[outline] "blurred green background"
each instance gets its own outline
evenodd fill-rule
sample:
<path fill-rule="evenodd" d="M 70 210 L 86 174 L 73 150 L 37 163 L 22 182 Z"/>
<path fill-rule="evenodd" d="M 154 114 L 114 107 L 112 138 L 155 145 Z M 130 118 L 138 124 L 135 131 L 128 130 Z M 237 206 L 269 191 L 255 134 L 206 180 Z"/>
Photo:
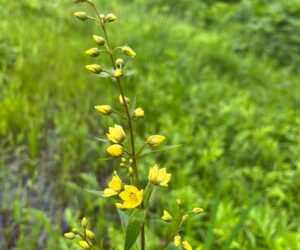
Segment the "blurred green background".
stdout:
<path fill-rule="evenodd" d="M 131 72 L 125 83 L 127 95 L 132 99 L 136 92 L 138 105 L 144 107 L 147 117 L 146 124 L 139 123 L 136 127 L 141 139 L 158 132 L 167 136 L 167 144 L 184 144 L 180 148 L 160 153 L 155 158 L 147 157 L 141 167 L 144 171 L 156 161 L 170 170 L 173 175 L 169 191 L 160 192 L 160 199 L 151 212 L 155 218 L 146 230 L 148 249 L 159 249 L 159 242 L 168 236 L 169 228 L 159 220 L 163 208 L 173 211 L 176 198 L 180 198 L 187 209 L 202 206 L 206 212 L 188 221 L 184 231 L 187 240 L 198 250 L 254 249 L 261 250 L 300 250 L 300 96 L 300 0 L 227 0 L 222 1 L 204 0 L 114 0 L 108 1 L 100 0 L 96 3 L 107 13 L 113 12 L 119 17 L 118 21 L 109 25 L 109 33 L 115 47 L 128 43 L 138 54 L 127 66 Z M 117 90 L 111 82 L 87 73 L 83 66 L 92 62 L 83 52 L 94 45 L 90 35 L 98 33 L 98 29 L 92 22 L 80 22 L 73 17 L 73 11 L 88 10 L 84 5 L 76 5 L 66 0 L 22 0 L 18 1 L 0 0 L 0 249 L 28 250 L 79 249 L 60 235 L 72 226 L 78 225 L 82 216 L 88 216 L 99 238 L 103 238 L 107 249 L 121 249 L 124 235 L 112 202 L 87 193 L 82 188 L 102 190 L 118 162 L 102 161 L 105 146 L 93 138 L 104 135 L 106 129 L 113 121 L 102 116 L 93 109 L 94 105 L 115 103 L 118 99 Z"/>

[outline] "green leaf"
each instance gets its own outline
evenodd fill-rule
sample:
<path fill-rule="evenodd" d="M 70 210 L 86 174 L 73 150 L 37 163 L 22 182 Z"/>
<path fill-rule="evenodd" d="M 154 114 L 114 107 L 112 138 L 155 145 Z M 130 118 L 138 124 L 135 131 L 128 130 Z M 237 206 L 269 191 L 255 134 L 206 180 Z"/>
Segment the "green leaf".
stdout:
<path fill-rule="evenodd" d="M 96 137 L 94 138 L 97 140 L 105 143 L 109 143 L 109 140 L 108 139 L 104 139 Z"/>
<path fill-rule="evenodd" d="M 128 225 L 129 218 L 127 214 L 122 210 L 121 209 L 117 209 L 121 222 L 123 228 L 125 232 L 126 230 L 126 229 Z"/>
<path fill-rule="evenodd" d="M 146 210 L 144 209 L 137 209 L 133 211 L 133 212 L 130 216 L 126 230 L 126 236 L 125 241 L 124 250 L 130 250 L 136 241 L 140 233 L 142 226 L 143 226 L 146 215 Z"/>
<path fill-rule="evenodd" d="M 143 201 L 144 199 L 144 206 L 147 206 L 148 203 L 152 193 L 154 186 L 152 183 L 148 182 L 148 183 L 145 189 L 144 196 Z"/>
<path fill-rule="evenodd" d="M 99 196 L 102 196 L 103 192 L 103 191 L 94 190 L 84 189 L 82 189 L 88 193 Z"/>
<path fill-rule="evenodd" d="M 142 156 L 158 152 L 172 149 L 182 146 L 182 144 L 177 144 L 179 145 L 170 145 L 164 146 L 156 150 L 152 150 L 141 154 L 139 155 Z"/>

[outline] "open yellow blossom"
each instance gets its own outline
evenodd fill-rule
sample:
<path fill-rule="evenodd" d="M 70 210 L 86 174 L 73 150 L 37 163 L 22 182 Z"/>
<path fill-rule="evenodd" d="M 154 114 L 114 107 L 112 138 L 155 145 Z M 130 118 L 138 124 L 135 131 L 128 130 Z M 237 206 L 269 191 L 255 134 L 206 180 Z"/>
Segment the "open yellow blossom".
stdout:
<path fill-rule="evenodd" d="M 102 70 L 101 66 L 97 64 L 92 64 L 90 65 L 86 65 L 85 68 L 89 71 L 96 74 L 100 73 Z"/>
<path fill-rule="evenodd" d="M 134 117 L 137 118 L 143 118 L 144 116 L 144 110 L 141 108 L 136 108 L 134 111 Z"/>
<path fill-rule="evenodd" d="M 99 105 L 94 107 L 96 108 L 95 109 L 105 115 L 108 115 L 112 113 L 112 107 L 109 105 Z"/>
<path fill-rule="evenodd" d="M 165 139 L 165 136 L 159 135 L 153 135 L 149 137 L 148 138 L 147 143 L 152 147 L 156 147 L 160 145 Z"/>
<path fill-rule="evenodd" d="M 125 138 L 125 133 L 122 127 L 122 126 L 115 124 L 114 127 L 109 127 L 109 133 L 106 134 L 108 139 L 112 142 L 114 143 L 118 143 L 122 142 Z"/>
<path fill-rule="evenodd" d="M 124 187 L 124 191 L 119 194 L 120 198 L 124 201 L 123 204 L 119 203 L 115 203 L 118 208 L 124 209 L 128 208 L 128 209 L 137 207 L 142 203 L 143 197 L 143 190 L 138 190 L 135 186 L 125 185 Z"/>
<path fill-rule="evenodd" d="M 176 235 L 174 238 L 174 244 L 176 247 L 181 245 L 181 236 L 180 235 Z"/>
<path fill-rule="evenodd" d="M 155 164 L 154 166 L 150 168 L 148 177 L 149 181 L 155 185 L 164 186 L 168 186 L 168 182 L 169 182 L 171 178 L 171 174 L 170 174 L 166 172 L 166 168 L 158 169 L 157 165 Z"/>
<path fill-rule="evenodd" d="M 161 217 L 162 219 L 163 220 L 167 222 L 170 222 L 172 220 L 172 216 L 171 215 L 168 211 L 164 210 L 163 212 L 163 216 Z"/>
<path fill-rule="evenodd" d="M 122 156 L 123 152 L 123 148 L 122 146 L 118 144 L 114 144 L 114 145 L 109 146 L 106 150 L 108 154 L 109 154 L 114 157 L 117 157 Z"/>
<path fill-rule="evenodd" d="M 192 248 L 190 244 L 186 241 L 183 241 L 182 243 L 182 247 L 186 250 L 192 250 Z"/>
<path fill-rule="evenodd" d="M 116 171 L 114 171 L 114 175 L 108 185 L 110 187 L 105 189 L 102 195 L 104 197 L 108 197 L 116 195 L 120 193 L 123 187 L 122 182 Z"/>
<path fill-rule="evenodd" d="M 77 243 L 82 247 L 82 248 L 87 250 L 90 249 L 90 246 L 87 241 L 82 240 Z"/>

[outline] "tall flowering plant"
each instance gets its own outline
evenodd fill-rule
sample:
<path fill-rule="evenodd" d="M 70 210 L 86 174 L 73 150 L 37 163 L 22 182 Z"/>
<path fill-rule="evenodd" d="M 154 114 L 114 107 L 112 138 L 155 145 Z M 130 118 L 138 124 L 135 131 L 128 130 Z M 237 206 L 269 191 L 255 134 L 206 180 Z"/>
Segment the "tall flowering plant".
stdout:
<path fill-rule="evenodd" d="M 100 27 L 101 33 L 92 36 L 96 47 L 88 49 L 85 53 L 89 56 L 96 57 L 102 54 L 110 58 L 111 64 L 108 68 L 98 64 L 90 64 L 85 66 L 88 71 L 96 75 L 102 74 L 109 77 L 114 81 L 119 92 L 119 101 L 123 111 L 118 111 L 110 105 L 104 104 L 95 106 L 95 109 L 105 116 L 109 116 L 114 114 L 118 116 L 120 120 L 119 124 L 115 124 L 108 128 L 106 136 L 110 145 L 106 148 L 106 152 L 111 158 L 115 158 L 119 165 L 119 169 L 113 172 L 112 176 L 106 187 L 100 194 L 105 198 L 109 198 L 114 202 L 125 229 L 125 234 L 124 250 L 129 250 L 135 245 L 139 245 L 139 249 L 146 250 L 145 229 L 145 220 L 150 203 L 150 198 L 152 199 L 154 189 L 167 187 L 171 179 L 171 175 L 166 168 L 159 167 L 157 164 L 149 167 L 148 182 L 144 187 L 141 180 L 147 179 L 140 175 L 138 163 L 147 147 L 157 151 L 172 148 L 171 146 L 160 147 L 165 140 L 165 136 L 157 134 L 149 136 L 137 150 L 135 140 L 134 123 L 144 118 L 145 114 L 144 110 L 140 107 L 136 108 L 131 107 L 130 99 L 125 96 L 125 91 L 121 80 L 126 77 L 126 66 L 125 57 L 132 58 L 136 57 L 136 52 L 130 47 L 126 45 L 117 47 L 113 47 L 110 41 L 107 30 L 109 24 L 118 20 L 114 13 L 104 14 L 100 13 L 92 0 L 76 0 L 75 3 L 87 3 L 90 7 L 95 16 L 89 16 L 86 12 L 80 11 L 73 14 L 81 21 L 92 20 Z M 197 214 L 203 212 L 202 208 L 197 207 L 190 211 L 184 211 L 181 205 L 181 201 L 177 198 L 176 203 L 179 210 L 179 216 L 173 217 L 170 212 L 164 210 L 161 219 L 175 226 L 171 229 L 169 238 L 162 243 L 161 249 L 166 249 L 171 243 L 186 250 L 191 250 L 192 247 L 184 238 L 181 231 L 182 226 L 188 218 L 190 214 Z M 103 249 L 96 240 L 95 234 L 90 228 L 88 224 L 88 220 L 84 217 L 81 222 L 81 227 L 73 229 L 63 235 L 70 240 L 76 240 L 82 249 Z M 122 171 L 126 173 L 127 178 L 121 179 L 118 173 Z"/>

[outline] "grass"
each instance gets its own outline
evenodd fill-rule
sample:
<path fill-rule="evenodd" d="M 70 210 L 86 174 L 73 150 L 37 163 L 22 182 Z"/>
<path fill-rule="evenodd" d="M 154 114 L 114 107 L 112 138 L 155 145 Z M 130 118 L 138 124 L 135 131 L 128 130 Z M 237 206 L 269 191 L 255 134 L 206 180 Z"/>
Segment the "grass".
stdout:
<path fill-rule="evenodd" d="M 295 250 L 300 248 L 299 208 L 300 140 L 299 127 L 300 123 L 299 74 L 297 68 L 299 43 L 293 30 L 299 23 L 298 1 L 294 1 L 293 7 L 283 1 L 271 1 L 268 9 L 261 1 L 228 3 L 204 3 L 180 1 L 174 5 L 168 1 L 154 1 L 150 4 L 143 1 L 115 1 L 98 1 L 100 6 L 117 14 L 119 25 L 111 24 L 111 32 L 117 44 L 127 43 L 137 51 L 136 59 L 129 63 L 132 74 L 126 82 L 127 94 L 131 99 L 136 91 L 137 102 L 146 110 L 147 120 L 145 127 L 138 123 L 136 128 L 143 137 L 158 131 L 167 136 L 169 144 L 184 144 L 179 148 L 163 152 L 157 156 L 157 162 L 164 164 L 174 173 L 169 197 L 161 195 L 164 207 L 171 208 L 178 196 L 189 209 L 197 203 L 206 211 L 200 219 L 191 221 L 185 229 L 188 239 L 196 249 L 250 249 Z M 11 1 L 2 0 L 6 7 L 1 9 L 0 42 L 0 249 L 78 249 L 61 237 L 62 232 L 77 224 L 81 216 L 86 215 L 94 219 L 94 228 L 99 238 L 103 238 L 106 248 L 121 249 L 123 238 L 121 226 L 116 213 L 110 213 L 113 205 L 96 196 L 86 193 L 82 189 L 101 189 L 106 183 L 106 177 L 116 165 L 109 161 L 101 161 L 103 145 L 93 138 L 99 137 L 110 122 L 93 110 L 93 105 L 113 102 L 115 88 L 108 81 L 91 76 L 85 72 L 84 65 L 91 62 L 82 52 L 93 46 L 91 35 L 97 31 L 94 26 L 81 23 L 72 17 L 72 12 L 86 8 L 62 0 L 43 2 L 37 0 Z M 151 226 L 157 227 L 155 236 L 148 228 L 149 249 L 157 249 L 160 240 L 169 233 L 157 218 Z M 270 32 L 279 36 L 275 44 L 262 42 Z M 163 206 L 156 203 L 152 212 L 160 215 Z M 278 13 L 283 13 L 284 28 L 278 24 Z M 290 60 L 288 64 L 280 59 L 284 51 Z M 145 158 L 145 165 L 154 164 L 150 158 Z M 264 24 L 257 31 L 255 24 Z M 259 197 L 254 203 L 252 197 Z"/>

